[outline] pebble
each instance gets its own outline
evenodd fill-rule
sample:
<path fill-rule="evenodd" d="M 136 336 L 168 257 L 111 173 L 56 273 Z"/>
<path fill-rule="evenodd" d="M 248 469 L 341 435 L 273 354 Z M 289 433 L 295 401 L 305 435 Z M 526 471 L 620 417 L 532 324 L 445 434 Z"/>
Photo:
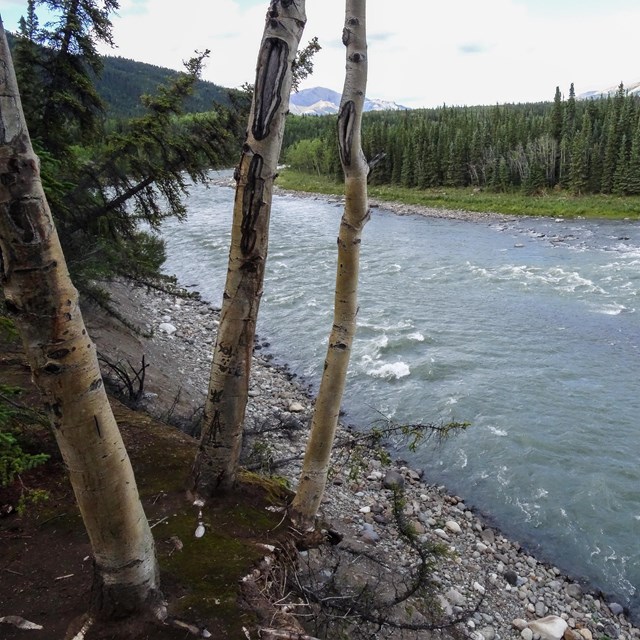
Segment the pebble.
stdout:
<path fill-rule="evenodd" d="M 445 525 L 446 529 L 456 534 L 460 534 L 462 530 L 460 526 L 457 522 L 453 521 L 447 521 Z"/>
<path fill-rule="evenodd" d="M 170 335 L 174 334 L 177 330 L 177 328 L 172 324 L 168 322 L 164 322 L 159 325 L 158 329 L 162 332 L 167 334 Z"/>
<path fill-rule="evenodd" d="M 322 508 L 322 517 L 346 538 L 368 544 L 368 553 L 379 554 L 395 575 L 406 575 L 416 558 L 398 538 L 392 508 L 392 489 L 402 487 L 409 519 L 421 541 L 445 543 L 450 554 L 436 560 L 434 579 L 438 586 L 438 598 L 445 611 L 456 615 L 475 604 L 482 597 L 473 633 L 485 640 L 534 640 L 534 632 L 528 625 L 550 618 L 559 626 L 570 624 L 581 640 L 604 636 L 605 630 L 622 639 L 640 638 L 640 631 L 629 623 L 620 604 L 612 602 L 607 606 L 581 586 L 522 550 L 517 542 L 506 539 L 466 506 L 461 497 L 447 495 L 445 488 L 423 483 L 421 471 L 395 464 L 387 465 L 377 460 L 364 460 L 359 477 L 353 481 L 349 467 L 334 468 Z M 167 357 L 178 362 L 205 398 L 211 360 L 210 345 L 215 339 L 217 313 L 200 300 L 183 300 L 135 286 L 129 294 L 136 304 L 136 320 L 141 326 L 158 327 L 151 340 L 160 344 Z M 312 411 L 309 392 L 284 369 L 274 366 L 265 347 L 254 356 L 246 424 L 272 426 L 271 430 L 259 434 L 261 444 L 268 446 L 273 459 L 288 458 L 303 453 Z M 293 488 L 298 480 L 301 462 L 298 458 L 276 472 L 288 478 Z M 247 436 L 247 449 L 256 441 Z M 283 428 L 292 419 L 295 426 Z"/>
<path fill-rule="evenodd" d="M 386 473 L 383 480 L 383 488 L 388 489 L 403 488 L 405 483 L 404 478 L 397 470 L 393 469 L 389 469 Z"/>

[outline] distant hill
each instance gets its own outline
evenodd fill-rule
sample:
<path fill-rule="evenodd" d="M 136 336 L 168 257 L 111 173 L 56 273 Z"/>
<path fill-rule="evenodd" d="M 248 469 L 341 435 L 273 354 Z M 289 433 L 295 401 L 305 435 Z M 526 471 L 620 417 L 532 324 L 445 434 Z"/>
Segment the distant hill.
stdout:
<path fill-rule="evenodd" d="M 316 87 L 307 89 L 292 94 L 290 100 L 290 113 L 297 115 L 321 115 L 334 114 L 338 113 L 341 98 L 341 94 L 333 90 L 321 87 Z M 408 108 L 393 102 L 375 99 L 365 99 L 364 111 L 378 111 L 405 110 Z"/>
<path fill-rule="evenodd" d="M 158 86 L 177 76 L 178 71 L 116 56 L 105 56 L 102 74 L 96 80 L 96 88 L 107 105 L 108 116 L 117 117 L 129 117 L 143 114 L 143 109 L 140 103 L 140 96 L 144 94 L 154 94 Z M 186 112 L 203 112 L 211 109 L 213 103 L 229 105 L 228 90 L 211 82 L 199 80 L 196 85 L 194 93 L 185 103 Z"/>
<path fill-rule="evenodd" d="M 108 117 L 125 118 L 140 115 L 145 111 L 140 103 L 140 95 L 155 93 L 158 86 L 177 76 L 178 72 L 174 70 L 117 56 L 103 56 L 104 69 L 101 75 L 97 78 L 95 83 L 99 94 L 106 103 Z M 207 81 L 198 80 L 194 93 L 185 103 L 185 110 L 190 113 L 203 112 L 211 109 L 213 103 L 230 105 L 229 91 L 233 91 Z M 8 32 L 6 33 L 11 50 L 15 44 L 15 36 Z"/>

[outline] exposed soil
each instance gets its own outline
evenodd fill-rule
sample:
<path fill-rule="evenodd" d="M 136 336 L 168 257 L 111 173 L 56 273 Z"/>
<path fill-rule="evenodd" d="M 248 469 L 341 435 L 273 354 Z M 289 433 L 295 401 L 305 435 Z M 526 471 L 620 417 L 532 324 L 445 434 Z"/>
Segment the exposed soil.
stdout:
<path fill-rule="evenodd" d="M 212 638 L 245 638 L 242 628 L 254 629 L 256 613 L 239 606 L 240 581 L 266 553 L 260 543 L 276 543 L 287 533 L 280 516 L 264 509 L 271 503 L 285 500 L 283 489 L 256 477 L 246 476 L 240 493 L 218 501 L 204 512 L 207 533 L 201 540 L 194 537 L 198 513 L 187 499 L 184 488 L 195 452 L 196 440 L 140 412 L 133 411 L 112 398 L 112 405 L 133 465 L 147 516 L 153 528 L 161 570 L 162 590 L 169 604 L 169 614 L 210 632 Z M 49 640 L 63 638 L 71 623 L 85 613 L 89 604 L 92 576 L 91 551 L 64 468 L 49 430 L 45 425 L 22 419 L 22 425 L 35 450 L 48 452 L 52 457 L 45 465 L 22 475 L 21 481 L 30 489 L 43 489 L 49 492 L 49 500 L 31 507 L 21 516 L 14 511 L 21 492 L 20 483 L 0 492 L 0 617 L 17 616 L 41 626 L 41 630 L 21 630 L 10 624 L 0 624 L 0 639 L 9 640 L 26 638 Z M 16 399 L 20 404 L 40 408 L 38 393 L 31 384 L 29 370 L 18 345 L 0 345 L 0 384 L 22 387 L 24 391 Z M 150 624 L 114 628 L 94 627 L 86 638 L 150 639 L 159 640 L 193 637 L 187 629 Z M 111 339 L 119 344 L 113 332 L 128 333 L 105 320 Z"/>

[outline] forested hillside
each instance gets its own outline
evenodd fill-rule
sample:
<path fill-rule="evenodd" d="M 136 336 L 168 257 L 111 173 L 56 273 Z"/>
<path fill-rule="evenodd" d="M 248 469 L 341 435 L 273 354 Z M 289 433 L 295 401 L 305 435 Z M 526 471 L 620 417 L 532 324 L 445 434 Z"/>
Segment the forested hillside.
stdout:
<path fill-rule="evenodd" d="M 586 101 L 576 101 L 572 85 L 568 98 L 564 98 L 558 88 L 553 102 L 470 107 L 449 107 L 401 112 L 366 113 L 364 119 L 364 148 L 368 159 L 383 151 L 387 155 L 371 175 L 371 183 L 401 185 L 406 187 L 473 186 L 499 191 L 519 190 L 533 194 L 556 188 L 566 189 L 573 193 L 640 194 L 640 97 L 627 94 L 622 84 L 614 96 Z M 291 117 L 287 127 L 284 158 L 293 168 L 311 173 L 337 175 L 340 171 L 335 139 L 335 117 Z"/>
<path fill-rule="evenodd" d="M 145 110 L 140 100 L 141 95 L 154 95 L 159 86 L 168 84 L 178 78 L 179 72 L 175 70 L 116 56 L 101 56 L 102 69 L 99 74 L 92 73 L 91 77 L 100 98 L 104 101 L 107 117 L 118 119 L 135 117 L 143 114 Z M 213 104 L 231 105 L 230 94 L 235 92 L 205 80 L 198 79 L 190 96 L 184 102 L 183 111 L 187 113 L 199 113 L 211 110 Z M 15 56 L 15 36 L 8 32 L 6 33 L 10 48 Z"/>
<path fill-rule="evenodd" d="M 179 72 L 169 69 L 120 57 L 106 56 L 102 58 L 104 66 L 101 73 L 95 80 L 96 89 L 106 104 L 109 116 L 118 118 L 140 116 L 145 110 L 139 101 L 142 94 L 154 94 L 159 86 L 177 78 Z M 194 88 L 193 95 L 186 99 L 184 109 L 188 114 L 209 111 L 214 103 L 228 105 L 230 101 L 228 90 L 208 81 L 198 80 Z"/>

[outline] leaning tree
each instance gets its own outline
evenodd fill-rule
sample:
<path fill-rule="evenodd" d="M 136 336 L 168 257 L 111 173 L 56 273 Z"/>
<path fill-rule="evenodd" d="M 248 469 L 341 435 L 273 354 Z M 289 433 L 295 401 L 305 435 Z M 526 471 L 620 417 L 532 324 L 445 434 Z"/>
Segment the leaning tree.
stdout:
<path fill-rule="evenodd" d="M 152 611 L 157 617 L 164 617 L 153 538 L 140 501 L 132 468 L 105 392 L 94 345 L 87 334 L 78 302 L 78 294 L 72 283 L 40 178 L 39 161 L 33 149 L 23 112 L 15 74 L 4 30 L 0 20 L 0 232 L 1 276 L 6 309 L 13 319 L 22 339 L 34 382 L 43 394 L 54 434 L 64 460 L 90 541 L 94 557 L 93 618 L 111 618 Z"/>
<path fill-rule="evenodd" d="M 246 136 L 240 161 L 235 173 L 237 183 L 233 214 L 232 233 L 228 269 L 211 371 L 200 444 L 193 468 L 192 483 L 194 494 L 204 499 L 216 492 L 227 490 L 234 485 L 240 457 L 257 315 L 262 292 L 268 245 L 268 236 L 273 188 L 282 141 L 296 61 L 296 53 L 306 20 L 304 0 L 271 0 L 257 62 L 256 77 Z"/>

